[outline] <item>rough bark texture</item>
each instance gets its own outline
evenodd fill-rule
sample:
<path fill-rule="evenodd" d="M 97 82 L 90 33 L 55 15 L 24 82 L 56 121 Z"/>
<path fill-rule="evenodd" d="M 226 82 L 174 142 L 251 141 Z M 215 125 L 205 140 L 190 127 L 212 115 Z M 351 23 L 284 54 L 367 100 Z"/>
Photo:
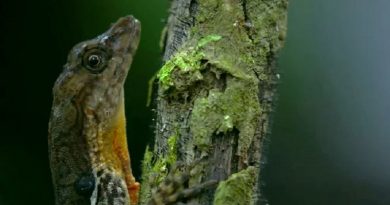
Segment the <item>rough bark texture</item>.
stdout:
<path fill-rule="evenodd" d="M 257 204 L 261 197 L 260 193 L 259 178 L 261 160 L 262 142 L 267 132 L 278 75 L 274 65 L 276 55 L 282 46 L 286 34 L 287 0 L 173 0 L 165 38 L 164 64 L 157 76 L 159 85 L 157 102 L 156 137 L 153 149 L 146 151 L 143 166 L 143 177 L 141 202 L 150 196 L 151 188 L 162 181 L 169 171 L 170 167 L 178 161 L 192 167 L 189 187 L 208 180 L 215 179 L 221 181 L 216 190 L 211 189 L 186 203 L 195 202 L 202 204 Z"/>

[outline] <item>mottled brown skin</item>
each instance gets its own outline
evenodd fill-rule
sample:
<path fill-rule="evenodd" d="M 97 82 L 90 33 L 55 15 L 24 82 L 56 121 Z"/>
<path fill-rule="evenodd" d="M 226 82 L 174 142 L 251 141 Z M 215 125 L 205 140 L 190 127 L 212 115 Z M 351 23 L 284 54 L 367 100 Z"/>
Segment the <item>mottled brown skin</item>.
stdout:
<path fill-rule="evenodd" d="M 118 20 L 108 31 L 93 39 L 78 44 L 70 51 L 67 62 L 62 73 L 58 78 L 53 88 L 53 102 L 51 116 L 49 124 L 49 155 L 56 201 L 56 205 L 122 205 L 137 204 L 139 186 L 132 174 L 130 164 L 130 159 L 127 147 L 125 125 L 123 85 L 139 42 L 140 34 L 140 23 L 131 15 Z"/>

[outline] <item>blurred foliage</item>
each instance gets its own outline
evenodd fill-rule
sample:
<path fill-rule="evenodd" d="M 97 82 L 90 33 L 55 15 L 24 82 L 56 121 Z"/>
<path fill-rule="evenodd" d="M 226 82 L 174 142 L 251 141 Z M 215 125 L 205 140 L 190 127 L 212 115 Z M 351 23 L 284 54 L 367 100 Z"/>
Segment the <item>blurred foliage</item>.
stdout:
<path fill-rule="evenodd" d="M 390 42 L 388 38 L 390 32 L 389 15 L 390 1 L 382 0 L 375 1 L 355 0 L 302 0 L 296 1 L 290 0 L 287 41 L 279 62 L 279 67 L 281 74 L 281 83 L 279 87 L 279 99 L 277 103 L 267 155 L 268 163 L 264 165 L 263 175 L 265 182 L 265 193 L 271 205 L 297 204 L 316 205 L 328 204 L 339 205 L 349 204 L 360 205 L 367 204 L 374 205 L 390 204 L 390 196 L 387 192 L 390 188 L 390 135 L 389 116 L 390 94 L 389 90 L 390 62 Z"/>

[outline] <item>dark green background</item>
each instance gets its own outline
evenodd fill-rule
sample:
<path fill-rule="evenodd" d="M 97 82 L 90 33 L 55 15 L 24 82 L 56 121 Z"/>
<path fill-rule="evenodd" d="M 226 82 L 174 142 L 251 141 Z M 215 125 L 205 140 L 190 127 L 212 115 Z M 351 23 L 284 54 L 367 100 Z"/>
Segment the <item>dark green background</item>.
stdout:
<path fill-rule="evenodd" d="M 267 161 L 263 173 L 265 183 L 264 192 L 271 205 L 352 204 L 390 204 L 390 137 L 389 114 L 390 110 L 389 71 L 390 2 L 386 0 L 290 0 L 288 38 L 279 62 L 279 68 L 282 76 L 278 103 L 274 117 L 273 132 L 268 141 L 266 155 Z M 74 44 L 93 37 L 106 30 L 111 22 L 124 15 L 132 14 L 142 21 L 142 35 L 141 44 L 126 83 L 127 125 L 131 152 L 136 175 L 140 174 L 139 164 L 146 144 L 153 134 L 153 113 L 146 106 L 147 82 L 160 65 L 159 37 L 167 16 L 169 2 L 161 0 L 122 0 L 114 1 L 106 0 L 92 1 L 70 0 L 17 1 L 3 0 L 0 4 L 0 50 L 0 120 L 0 205 L 43 204 L 53 204 L 47 152 L 47 124 L 51 103 L 51 87 L 62 68 L 69 50 Z"/>

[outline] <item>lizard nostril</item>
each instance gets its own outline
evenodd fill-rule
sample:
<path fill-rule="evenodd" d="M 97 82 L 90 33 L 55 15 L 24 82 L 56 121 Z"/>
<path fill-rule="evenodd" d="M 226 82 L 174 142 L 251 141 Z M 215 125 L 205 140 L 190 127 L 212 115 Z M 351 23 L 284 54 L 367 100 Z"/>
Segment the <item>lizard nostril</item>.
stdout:
<path fill-rule="evenodd" d="M 75 189 L 78 195 L 89 197 L 91 196 L 93 191 L 94 191 L 95 185 L 95 178 L 91 175 L 82 175 L 75 183 Z"/>

